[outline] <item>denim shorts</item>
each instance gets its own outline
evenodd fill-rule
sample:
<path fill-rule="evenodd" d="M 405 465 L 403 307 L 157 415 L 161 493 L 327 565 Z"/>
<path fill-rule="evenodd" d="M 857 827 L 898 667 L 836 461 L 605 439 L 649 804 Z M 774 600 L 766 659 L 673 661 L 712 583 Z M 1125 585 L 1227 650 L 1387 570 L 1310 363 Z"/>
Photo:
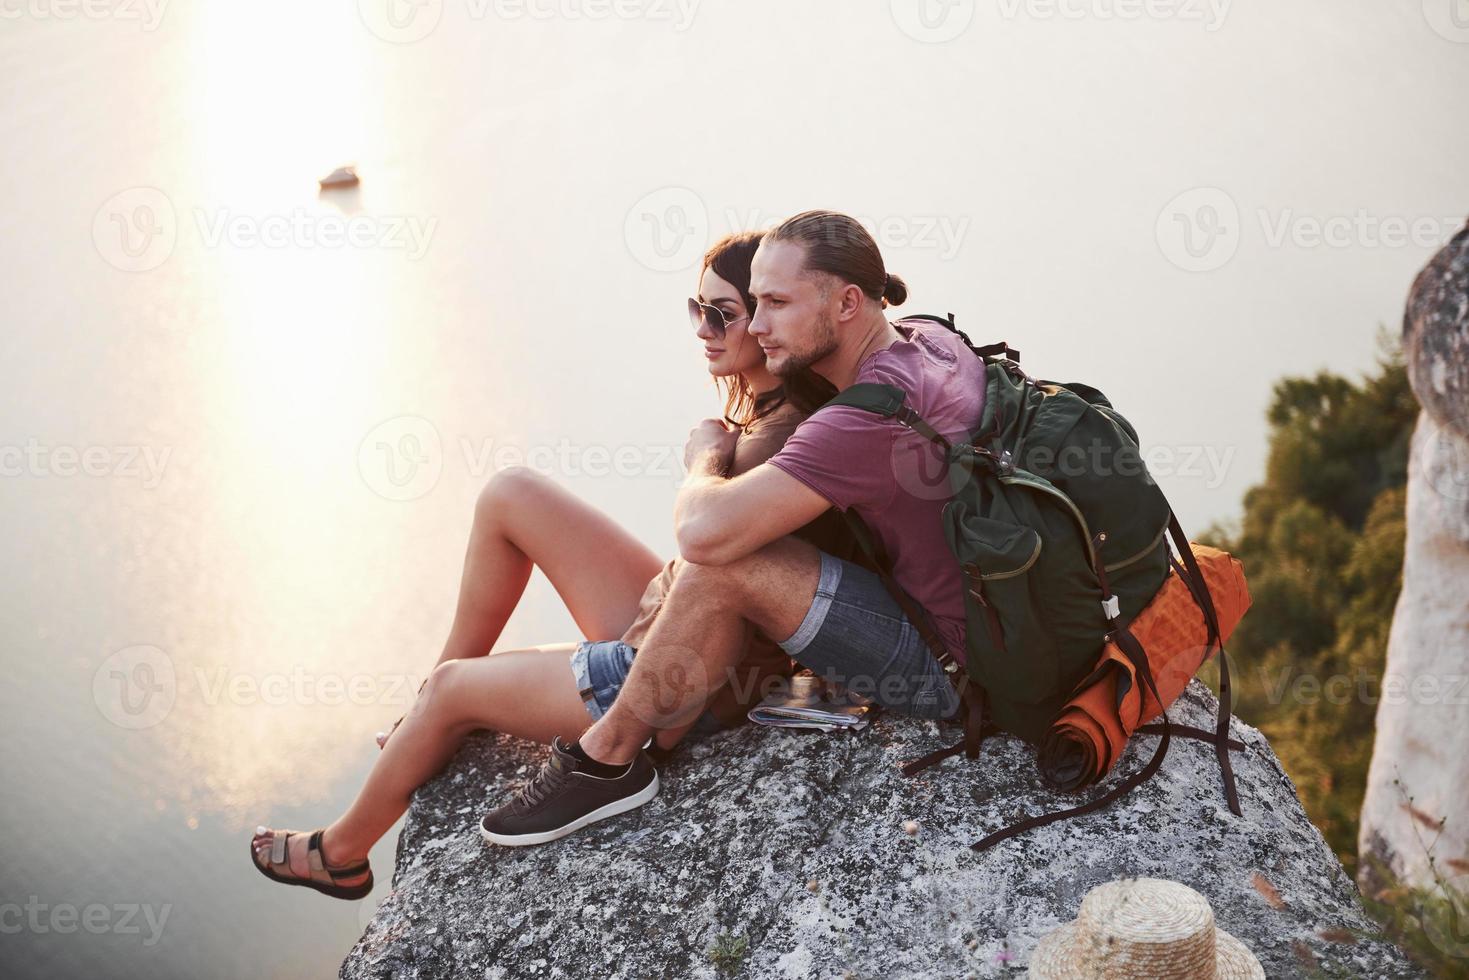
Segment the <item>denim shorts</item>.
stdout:
<path fill-rule="evenodd" d="M 814 600 L 794 635 L 778 644 L 788 655 L 815 673 L 902 714 L 931 719 L 954 717 L 960 707 L 959 695 L 917 629 L 909 621 L 876 573 L 821 551 L 821 570 Z"/>
<path fill-rule="evenodd" d="M 637 651 L 621 640 L 579 642 L 569 660 L 578 690 L 588 712 L 594 721 L 601 718 L 611 707 L 628 675 Z M 724 725 L 708 710 L 700 715 L 689 734 L 708 734 L 722 729 Z"/>

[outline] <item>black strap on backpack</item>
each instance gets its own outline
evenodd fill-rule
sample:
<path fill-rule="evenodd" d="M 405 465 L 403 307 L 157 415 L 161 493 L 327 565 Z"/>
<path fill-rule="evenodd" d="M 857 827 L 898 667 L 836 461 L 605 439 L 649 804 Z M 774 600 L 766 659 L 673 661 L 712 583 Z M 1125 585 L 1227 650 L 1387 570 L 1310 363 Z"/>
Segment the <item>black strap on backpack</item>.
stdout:
<path fill-rule="evenodd" d="M 1206 650 L 1219 645 L 1220 685 L 1216 726 L 1212 733 L 1189 726 L 1173 726 L 1164 709 L 1162 723 L 1140 726 L 1135 732 L 1162 736 L 1151 760 L 1102 796 L 1081 805 L 1023 820 L 993 833 L 970 846 L 980 852 L 998 842 L 1050 823 L 1093 812 L 1113 803 L 1158 772 L 1174 735 L 1214 744 L 1230 811 L 1242 816 L 1229 750 L 1243 750 L 1243 744 L 1228 737 L 1232 708 L 1232 689 L 1226 655 L 1212 597 L 1185 533 L 1170 508 L 1169 532 L 1187 568 L 1187 574 L 1170 552 L 1170 563 L 1189 589 L 1204 616 L 1207 632 Z M 961 700 L 965 736 L 953 745 L 939 749 L 902 766 L 903 775 L 910 776 L 962 751 L 971 759 L 977 759 L 981 740 L 1000 729 L 986 719 L 985 691 L 961 667 L 940 639 L 927 614 L 891 576 L 892 565 L 882 544 L 856 513 L 846 509 L 843 514 L 862 548 L 877 569 L 886 588 L 921 635 L 956 688 Z M 1107 642 L 1114 642 L 1131 663 L 1153 697 L 1162 705 L 1143 646 L 1109 608 Z M 926 437 L 947 453 L 951 444 L 907 404 L 898 391 L 878 411 Z M 923 314 L 904 318 L 936 322 L 955 332 L 978 357 L 1002 355 L 1018 367 L 1019 353 L 1003 342 L 977 348 L 955 324 L 952 313 L 946 318 Z M 1111 597 L 1099 559 L 1096 568 L 1104 602 Z M 859 388 L 881 391 L 882 385 L 854 385 L 842 394 L 852 395 Z M 842 401 L 841 393 L 832 402 Z"/>
<path fill-rule="evenodd" d="M 1020 360 L 1020 352 L 1002 341 L 982 346 L 976 346 L 965 333 L 957 328 L 954 314 L 950 313 L 945 317 L 929 314 L 916 314 L 904 316 L 900 320 L 922 320 L 940 324 L 956 334 L 971 351 L 982 358 L 997 356 L 1002 356 L 1018 365 Z"/>
<path fill-rule="evenodd" d="M 872 533 L 860 516 L 849 509 L 842 512 L 855 538 L 876 569 L 884 585 L 911 624 L 916 628 L 959 695 L 964 734 L 960 741 L 905 765 L 902 770 L 905 777 L 962 751 L 971 759 L 977 759 L 981 742 L 990 734 L 998 733 L 999 729 L 986 719 L 985 693 L 981 687 L 972 681 L 964 667 L 956 660 L 939 635 L 927 611 L 898 584 L 891 574 L 892 564 L 884 546 Z"/>
<path fill-rule="evenodd" d="M 1228 660 L 1211 594 L 1188 540 L 1175 515 L 1170 512 L 1170 533 L 1189 573 L 1185 576 L 1170 555 L 1176 571 L 1188 586 L 1203 613 L 1208 630 L 1206 650 L 1217 644 L 1219 648 L 1219 685 L 1218 708 L 1214 741 L 1226 798 L 1231 812 L 1237 816 L 1242 814 L 1230 758 L 1228 733 L 1233 699 Z"/>
<path fill-rule="evenodd" d="M 1175 515 L 1170 512 L 1170 531 L 1193 575 L 1184 575 L 1170 553 L 1170 559 L 1203 613 L 1208 633 L 1206 650 L 1218 643 L 1221 675 L 1217 728 L 1213 733 L 1189 726 L 1174 726 L 1164 709 L 1161 724 L 1141 725 L 1134 733 L 1159 734 L 1160 741 L 1149 762 L 1101 796 L 1078 806 L 1023 820 L 990 834 L 971 846 L 974 851 L 983 851 L 997 843 L 1036 828 L 1101 809 L 1120 799 L 1154 776 L 1161 766 L 1174 735 L 1213 743 L 1220 762 L 1226 798 L 1232 813 L 1242 815 L 1228 752 L 1232 749 L 1243 750 L 1244 744 L 1227 736 L 1232 700 L 1225 652 L 1211 595 L 1188 542 Z M 1144 648 L 1120 617 L 1109 614 L 1105 642 L 1113 642 L 1129 661 L 1159 705 L 1163 702 L 1156 686 Z M 1110 597 L 1104 568 L 1099 557 L 1096 568 L 1104 599 Z M 1096 679 L 1094 673 L 1079 684 L 1073 696 Z M 1093 541 L 1094 553 L 1102 539 Z"/>

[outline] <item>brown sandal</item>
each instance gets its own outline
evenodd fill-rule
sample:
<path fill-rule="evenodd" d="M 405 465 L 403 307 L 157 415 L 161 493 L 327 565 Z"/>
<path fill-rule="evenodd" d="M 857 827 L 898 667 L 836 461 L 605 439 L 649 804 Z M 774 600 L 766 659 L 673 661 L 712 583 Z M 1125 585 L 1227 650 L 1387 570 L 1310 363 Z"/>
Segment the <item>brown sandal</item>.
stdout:
<path fill-rule="evenodd" d="M 262 874 L 274 881 L 285 884 L 309 887 L 329 896 L 346 900 L 363 899 L 373 888 L 373 877 L 367 859 L 347 866 L 330 867 L 326 865 L 321 845 L 323 829 L 312 832 L 308 844 L 309 877 L 302 878 L 289 871 L 289 838 L 302 832 L 276 829 L 272 834 L 271 847 L 264 853 L 267 863 L 262 863 L 254 848 L 253 837 L 251 843 L 251 861 Z M 364 882 L 351 885 L 337 884 L 337 876 L 352 877 L 365 871 L 369 875 Z"/>

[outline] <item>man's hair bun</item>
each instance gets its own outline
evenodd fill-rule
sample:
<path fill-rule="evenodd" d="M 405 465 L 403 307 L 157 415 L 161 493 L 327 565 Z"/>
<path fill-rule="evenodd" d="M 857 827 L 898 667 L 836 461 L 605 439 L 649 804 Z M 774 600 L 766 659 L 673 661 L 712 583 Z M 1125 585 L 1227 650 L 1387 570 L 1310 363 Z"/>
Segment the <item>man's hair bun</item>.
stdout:
<path fill-rule="evenodd" d="M 891 274 L 887 274 L 882 294 L 882 298 L 887 305 L 900 305 L 907 299 L 908 291 L 906 284 L 902 278 Z"/>

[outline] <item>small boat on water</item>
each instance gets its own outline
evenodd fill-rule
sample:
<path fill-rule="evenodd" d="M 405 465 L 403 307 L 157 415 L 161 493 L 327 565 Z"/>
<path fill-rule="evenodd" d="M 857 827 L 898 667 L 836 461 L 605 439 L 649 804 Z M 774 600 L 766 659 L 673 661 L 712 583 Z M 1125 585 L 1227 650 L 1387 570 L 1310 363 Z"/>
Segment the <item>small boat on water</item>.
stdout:
<path fill-rule="evenodd" d="M 353 166 L 344 166 L 336 169 L 319 181 L 320 189 L 334 189 L 355 187 L 361 182 Z"/>

